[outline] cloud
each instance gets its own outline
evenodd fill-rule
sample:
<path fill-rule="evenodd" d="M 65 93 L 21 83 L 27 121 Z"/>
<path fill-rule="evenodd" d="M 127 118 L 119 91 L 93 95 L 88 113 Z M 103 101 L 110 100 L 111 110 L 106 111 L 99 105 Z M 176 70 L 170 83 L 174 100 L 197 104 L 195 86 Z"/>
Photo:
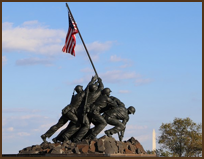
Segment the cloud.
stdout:
<path fill-rule="evenodd" d="M 46 114 L 41 115 L 38 113 L 31 113 L 35 110 L 23 109 L 19 110 L 14 108 L 12 109 L 17 110 L 22 113 L 15 112 L 17 113 L 13 114 L 4 114 L 5 110 L 4 110 L 2 118 L 2 141 L 4 145 L 9 142 L 20 142 L 25 145 L 29 142 L 32 144 L 32 142 L 42 142 L 40 136 L 41 135 L 47 131 L 50 127 L 57 123 L 59 117 L 53 117 L 51 118 L 44 115 Z M 60 131 L 66 127 L 68 123 L 67 123 L 56 132 L 53 136 L 57 135 Z M 48 141 L 52 139 L 51 137 Z"/>
<path fill-rule="evenodd" d="M 142 76 L 142 75 L 135 73 L 135 71 L 117 70 L 110 70 L 112 71 L 107 71 L 103 73 L 99 73 L 99 78 L 100 76 L 104 84 L 105 83 L 114 83 L 114 84 L 123 82 L 127 82 L 127 80 L 132 80 L 136 87 L 142 85 L 147 84 L 153 81 L 152 79 L 144 79 Z M 91 70 L 87 69 L 83 69 L 85 70 L 81 70 L 81 71 L 86 73 L 86 75 L 78 79 L 76 79 L 70 82 L 67 82 L 68 85 L 73 85 L 84 84 L 88 84 L 88 83 L 91 79 L 90 77 L 94 74 L 90 74 Z M 118 94 L 119 93 L 130 93 L 130 91 L 126 90 L 119 90 Z"/>
<path fill-rule="evenodd" d="M 99 76 L 103 81 L 103 83 L 118 83 L 129 80 L 133 80 L 135 84 L 135 86 L 137 86 L 145 84 L 152 82 L 152 80 L 150 79 L 146 79 L 142 78 L 142 75 L 135 73 L 135 71 L 117 70 L 110 70 L 112 71 L 107 71 L 104 73 L 100 73 Z M 71 82 L 67 82 L 67 84 L 83 84 L 87 84 L 91 79 L 92 74 L 88 74 L 92 71 L 88 69 L 83 69 L 85 70 L 81 70 L 81 71 L 86 73 L 86 75 L 79 79 L 77 79 Z M 130 93 L 130 91 L 126 90 L 119 90 L 119 93 Z"/>
<path fill-rule="evenodd" d="M 128 140 L 131 137 L 133 137 L 139 141 L 140 143 L 149 142 L 149 141 L 151 138 L 152 137 L 150 133 L 149 135 L 149 130 L 148 126 L 144 125 L 126 125 L 125 135 L 124 140 Z"/>
<path fill-rule="evenodd" d="M 72 84 L 71 85 L 73 84 L 75 85 L 78 84 L 76 85 L 84 83 L 87 81 L 85 78 L 79 78 L 81 79 L 77 79 L 73 81 L 70 83 L 68 84 Z"/>
<path fill-rule="evenodd" d="M 44 123 L 39 125 L 37 128 L 33 129 L 32 130 L 36 132 L 42 132 L 42 130 L 47 130 L 52 126 L 57 123 L 51 122 L 47 122 L 49 123 Z"/>
<path fill-rule="evenodd" d="M 13 127 L 9 127 L 8 129 L 7 127 L 7 131 L 13 131 L 15 129 Z"/>
<path fill-rule="evenodd" d="M 110 57 L 110 61 L 113 62 L 120 62 L 125 63 L 119 67 L 121 68 L 126 68 L 132 66 L 132 62 L 133 63 L 130 59 L 125 59 L 117 56 L 117 55 L 113 55 Z"/>
<path fill-rule="evenodd" d="M 93 69 L 89 68 L 85 68 L 80 71 L 83 72 L 87 73 L 88 71 L 88 73 L 93 72 Z"/>
<path fill-rule="evenodd" d="M 125 64 L 120 66 L 121 69 L 126 68 L 132 66 L 132 63 L 127 63 Z"/>
<path fill-rule="evenodd" d="M 7 63 L 7 59 L 6 56 L 2 56 L 2 66 L 6 64 Z"/>
<path fill-rule="evenodd" d="M 19 111 L 24 114 L 19 114 L 18 111 L 14 114 L 6 114 L 5 116 L 5 110 L 3 110 L 2 125 L 2 137 L 4 140 L 8 138 L 9 139 L 16 139 L 19 137 L 32 136 L 30 135 L 34 136 L 39 133 L 42 133 L 48 130 L 50 127 L 51 126 L 56 123 L 58 119 L 54 118 L 50 118 L 45 116 L 46 115 L 41 115 L 38 113 L 37 112 L 33 113 L 35 111 L 31 110 L 29 111 L 28 109 L 26 110 L 27 109 L 23 110 L 24 109 L 20 110 Z"/>
<path fill-rule="evenodd" d="M 100 77 L 101 75 L 101 77 L 104 81 L 112 83 L 119 82 L 122 80 L 127 79 L 132 79 L 140 77 L 142 75 L 137 74 L 134 72 L 129 72 L 121 70 L 111 70 L 113 71 L 108 71 L 104 73 L 101 73 Z"/>
<path fill-rule="evenodd" d="M 8 109 L 3 108 L 2 111 L 2 113 L 20 113 L 18 112 L 27 113 L 37 113 L 41 111 L 41 110 L 34 109 L 20 108 L 6 108 Z"/>
<path fill-rule="evenodd" d="M 30 136 L 32 134 L 25 132 L 20 132 L 18 133 L 17 134 L 17 135 L 22 136 Z"/>
<path fill-rule="evenodd" d="M 27 58 L 18 60 L 16 61 L 16 65 L 20 66 L 31 65 L 38 65 L 39 64 L 48 66 L 52 65 L 53 61 L 52 63 L 52 60 L 48 59 L 43 59 L 36 57 L 30 57 L 32 58 Z"/>
<path fill-rule="evenodd" d="M 127 94 L 125 93 L 130 93 L 130 91 L 128 90 L 119 90 L 119 93 L 125 94 L 123 93 Z"/>
<path fill-rule="evenodd" d="M 22 24 L 23 27 L 29 28 L 38 27 L 42 27 L 42 25 L 36 20 L 32 20 L 34 21 L 27 21 Z"/>
<path fill-rule="evenodd" d="M 42 113 L 45 111 L 41 110 L 34 109 L 20 108 L 11 108 L 7 109 L 3 108 L 2 111 L 2 125 L 4 128 L 9 127 L 14 127 L 12 128 L 19 127 L 23 127 L 28 126 L 32 127 L 33 125 L 33 123 L 42 123 L 39 125 L 45 124 L 43 123 L 50 119 L 48 118 L 44 115 L 40 115 L 41 111 Z"/>
<path fill-rule="evenodd" d="M 2 22 L 2 30 L 7 30 L 5 29 L 9 30 L 7 29 L 12 29 L 13 23 L 8 22 L 4 22 L 3 24 Z"/>
<path fill-rule="evenodd" d="M 135 82 L 136 87 L 137 86 L 149 83 L 153 81 L 152 79 L 145 79 L 139 78 L 141 79 L 136 79 Z"/>
<path fill-rule="evenodd" d="M 122 58 L 117 56 L 117 55 L 113 55 L 110 57 L 110 61 L 113 62 L 121 62 L 119 61 L 127 62 L 129 60 L 125 59 Z"/>
<path fill-rule="evenodd" d="M 143 126 L 135 125 L 127 125 L 126 129 L 129 130 L 142 130 L 147 129 L 147 126 Z"/>
<path fill-rule="evenodd" d="M 26 21 L 28 22 L 24 22 L 21 26 L 13 27 L 13 23 L 7 22 L 2 23 L 2 50 L 6 52 L 15 51 L 21 51 L 32 52 L 38 54 L 51 55 L 59 53 L 59 50 L 61 50 L 64 40 L 66 33 L 65 31 L 56 29 L 50 29 L 43 25 L 37 21 Z"/>
<path fill-rule="evenodd" d="M 112 41 L 107 41 L 103 43 L 98 41 L 96 41 L 90 44 L 86 44 L 88 50 L 94 52 L 92 53 L 102 52 L 110 49 L 112 45 L 114 42 Z M 81 44 L 77 46 L 76 47 L 76 51 L 81 52 L 85 51 L 85 49 L 83 45 Z"/>
<path fill-rule="evenodd" d="M 57 123 L 57 121 L 53 122 L 48 121 L 48 122 L 43 123 L 45 124 L 41 124 L 36 128 L 31 130 L 31 131 L 40 132 L 42 133 L 42 131 L 47 131 L 49 128 Z M 67 127 L 67 126 L 69 123 L 69 121 L 60 128 L 56 131 L 56 135 L 57 134 Z"/>
<path fill-rule="evenodd" d="M 34 21 L 26 21 L 20 25 L 18 26 L 14 26 L 14 24 L 9 22 L 6 22 L 2 23 L 2 51 L 5 52 L 26 52 L 48 56 L 55 56 L 60 54 L 65 41 L 66 33 L 64 30 L 56 29 L 51 29 L 47 26 L 46 26 L 42 23 L 41 23 L 36 20 L 32 20 Z M 94 60 L 99 60 L 99 55 L 105 51 L 110 49 L 115 41 L 109 41 L 103 42 L 95 41 L 86 45 L 92 57 L 93 62 Z M 36 61 L 36 59 L 26 59 L 18 61 L 17 60 L 17 65 L 27 65 L 31 63 L 32 64 L 41 64 L 45 62 L 47 63 L 49 61 Z M 83 45 L 81 44 L 77 44 L 75 48 L 75 51 L 77 55 L 87 56 Z M 28 60 L 30 62 L 25 62 Z M 35 62 L 32 61 L 35 60 Z"/>
<path fill-rule="evenodd" d="M 87 73 L 86 74 L 84 77 L 77 79 L 75 79 L 75 80 L 71 82 L 67 82 L 67 84 L 69 84 L 74 85 L 72 84 L 76 85 L 80 85 L 85 84 L 86 85 L 90 82 L 93 75 L 94 74 L 89 74 L 89 72 Z M 84 89 L 86 87 L 85 85 Z"/>
<path fill-rule="evenodd" d="M 97 60 L 99 59 L 99 55 L 103 52 L 109 50 L 115 42 L 113 41 L 109 41 L 103 42 L 95 41 L 95 42 L 88 44 L 86 44 L 88 50 L 91 55 L 92 60 Z M 79 55 L 85 55 L 87 56 L 85 50 L 84 46 L 81 43 L 80 45 L 76 45 L 75 51 L 79 53 Z M 83 54 L 82 53 L 83 51 Z"/>
<path fill-rule="evenodd" d="M 112 41 L 107 41 L 103 43 L 98 42 L 100 41 L 96 41 L 92 43 L 87 45 L 87 48 L 94 52 L 102 52 L 108 50 L 109 50 L 113 43 Z"/>
<path fill-rule="evenodd" d="M 38 117 L 41 117 L 38 115 L 26 115 L 22 116 L 18 119 L 23 120 L 25 120 L 26 118 L 26 120 Z"/>

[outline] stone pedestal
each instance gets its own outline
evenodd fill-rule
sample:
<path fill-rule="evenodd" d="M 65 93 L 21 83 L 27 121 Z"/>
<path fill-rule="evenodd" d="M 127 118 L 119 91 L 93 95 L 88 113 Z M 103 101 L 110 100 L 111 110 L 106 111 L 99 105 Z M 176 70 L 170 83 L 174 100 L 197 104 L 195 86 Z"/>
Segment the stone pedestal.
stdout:
<path fill-rule="evenodd" d="M 93 156 L 98 157 L 102 156 L 105 157 L 156 157 L 156 155 L 151 155 L 146 153 L 139 141 L 132 137 L 129 140 L 121 142 L 116 140 L 112 137 L 108 137 L 105 135 L 98 139 L 90 141 L 85 140 L 81 142 L 75 143 L 69 142 L 71 141 L 64 143 L 60 142 L 56 143 L 44 142 L 39 145 L 33 145 L 25 148 L 19 151 L 19 153 L 15 156 L 43 156 L 47 157 L 49 156 L 53 156 L 68 157 L 66 156 L 75 157 L 82 157 L 80 156 L 89 157 Z"/>
<path fill-rule="evenodd" d="M 2 157 L 156 157 L 156 155 L 154 154 L 2 154 Z"/>

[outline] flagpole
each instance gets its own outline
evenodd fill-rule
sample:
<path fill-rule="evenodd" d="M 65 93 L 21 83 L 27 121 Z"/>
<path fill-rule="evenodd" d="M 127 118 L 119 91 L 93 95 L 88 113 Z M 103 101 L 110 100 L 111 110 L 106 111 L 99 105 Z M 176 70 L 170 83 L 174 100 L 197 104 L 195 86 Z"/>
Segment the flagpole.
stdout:
<path fill-rule="evenodd" d="M 66 5 L 74 22 L 78 31 L 80 37 L 85 49 L 91 63 L 97 77 L 98 79 L 98 75 L 95 68 L 91 58 L 89 54 L 88 50 L 84 42 L 80 32 L 77 25 L 76 24 L 76 23 L 70 9 L 67 3 L 66 4 Z"/>

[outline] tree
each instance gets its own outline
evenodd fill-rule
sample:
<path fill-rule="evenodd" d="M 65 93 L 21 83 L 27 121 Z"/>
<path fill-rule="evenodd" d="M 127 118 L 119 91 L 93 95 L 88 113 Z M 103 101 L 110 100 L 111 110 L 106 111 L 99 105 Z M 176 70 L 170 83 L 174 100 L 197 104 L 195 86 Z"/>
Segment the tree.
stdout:
<path fill-rule="evenodd" d="M 173 155 L 171 153 L 167 151 L 163 151 L 163 149 L 157 149 L 153 151 L 149 150 L 146 150 L 146 153 L 149 154 L 156 154 L 157 157 L 170 157 Z"/>
<path fill-rule="evenodd" d="M 162 123 L 159 130 L 162 133 L 160 134 L 158 143 L 160 144 L 163 149 L 169 150 L 173 157 L 179 157 L 184 156 L 188 157 L 195 156 L 200 156 L 202 153 L 202 124 L 197 124 L 195 123 L 188 117 L 184 119 L 179 118 L 175 118 L 173 122 L 172 123 L 168 123 L 166 124 Z"/>

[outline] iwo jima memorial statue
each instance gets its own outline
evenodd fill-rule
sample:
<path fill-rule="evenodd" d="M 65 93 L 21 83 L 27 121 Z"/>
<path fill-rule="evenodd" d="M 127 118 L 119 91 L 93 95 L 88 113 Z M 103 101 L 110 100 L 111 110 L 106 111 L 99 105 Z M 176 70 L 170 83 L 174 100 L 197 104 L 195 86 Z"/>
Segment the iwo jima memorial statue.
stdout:
<path fill-rule="evenodd" d="M 63 108 L 61 117 L 56 124 L 51 127 L 48 131 L 41 135 L 43 142 L 39 145 L 34 145 L 25 148 L 19 151 L 19 155 L 27 154 L 40 154 L 46 156 L 51 156 L 55 155 L 64 156 L 112 156 L 116 155 L 123 156 L 148 156 L 140 143 L 133 137 L 126 141 L 122 141 L 124 136 L 126 125 L 129 120 L 129 115 L 137 112 L 134 106 L 126 107 L 124 103 L 120 101 L 117 97 L 110 96 L 111 90 L 110 88 L 105 88 L 101 78 L 98 75 L 92 61 L 75 21 L 67 3 L 66 5 L 68 9 L 69 27 L 64 46 L 62 49 L 63 52 L 71 54 L 75 56 L 74 48 L 76 43 L 75 34 L 79 33 L 81 39 L 96 75 L 92 77 L 85 90 L 82 85 L 77 85 L 74 89 L 70 104 Z M 59 133 L 56 137 L 52 139 L 53 143 L 46 141 L 46 138 L 50 138 L 56 131 L 69 121 L 69 123 L 66 128 Z M 114 126 L 110 129 L 105 131 L 105 135 L 97 139 L 97 135 L 108 125 Z M 118 134 L 119 140 L 113 138 L 112 134 Z M 90 128 L 91 122 L 95 127 Z"/>

